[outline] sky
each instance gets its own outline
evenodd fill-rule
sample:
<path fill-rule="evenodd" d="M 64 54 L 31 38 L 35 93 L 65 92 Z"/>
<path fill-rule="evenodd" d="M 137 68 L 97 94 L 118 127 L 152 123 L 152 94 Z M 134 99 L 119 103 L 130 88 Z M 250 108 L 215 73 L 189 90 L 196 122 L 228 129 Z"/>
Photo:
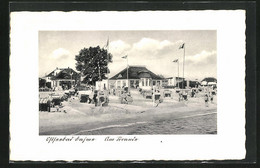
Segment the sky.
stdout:
<path fill-rule="evenodd" d="M 75 57 L 81 49 L 90 47 L 105 46 L 109 38 L 109 51 L 113 56 L 113 62 L 109 64 L 110 73 L 108 77 L 111 77 L 126 67 L 127 65 L 126 59 L 123 59 L 122 56 L 128 55 L 128 65 L 140 65 L 145 66 L 150 70 L 157 74 L 166 77 L 178 76 L 178 63 L 174 63 L 173 60 L 179 59 L 179 76 L 183 77 L 183 60 L 185 56 L 184 77 L 188 79 L 196 79 L 201 80 L 206 77 L 217 77 L 217 32 L 214 30 L 166 30 L 161 31 L 39 31 L 39 76 L 42 77 L 57 68 L 65 68 L 69 67 L 76 70 L 75 65 L 76 64 Z M 185 55 L 184 53 L 184 49 L 179 49 L 180 45 L 185 43 Z"/>

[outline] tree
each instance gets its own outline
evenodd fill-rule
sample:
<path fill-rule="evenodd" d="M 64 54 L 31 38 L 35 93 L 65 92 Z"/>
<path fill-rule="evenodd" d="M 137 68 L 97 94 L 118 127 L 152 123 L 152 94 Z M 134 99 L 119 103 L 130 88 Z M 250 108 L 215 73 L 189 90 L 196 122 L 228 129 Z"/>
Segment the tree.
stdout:
<path fill-rule="evenodd" d="M 39 78 L 39 88 L 45 87 L 46 85 L 46 80 L 41 78 Z"/>
<path fill-rule="evenodd" d="M 109 73 L 108 64 L 110 62 L 112 62 L 112 54 L 108 53 L 109 52 L 105 49 L 98 46 L 97 47 L 93 47 L 85 48 L 81 49 L 78 55 L 75 56 L 76 64 L 76 69 L 81 72 L 81 75 L 84 76 L 83 81 L 85 83 L 95 85 L 95 82 L 106 78 L 105 74 Z"/>

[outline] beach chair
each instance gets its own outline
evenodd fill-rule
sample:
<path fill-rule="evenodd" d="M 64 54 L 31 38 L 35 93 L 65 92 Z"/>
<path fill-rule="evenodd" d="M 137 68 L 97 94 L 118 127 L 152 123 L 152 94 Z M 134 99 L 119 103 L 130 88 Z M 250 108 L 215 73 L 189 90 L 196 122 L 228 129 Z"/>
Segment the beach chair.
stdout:
<path fill-rule="evenodd" d="M 133 102 L 133 98 L 132 97 L 128 95 L 126 99 L 127 99 L 127 104 L 132 103 Z"/>
<path fill-rule="evenodd" d="M 163 100 L 160 93 L 155 93 L 154 96 L 154 100 L 156 108 L 161 102 L 162 104 Z"/>
<path fill-rule="evenodd" d="M 64 94 L 61 98 L 62 101 L 68 101 L 68 95 L 66 94 Z"/>
<path fill-rule="evenodd" d="M 107 106 L 108 104 L 107 97 L 106 99 L 105 95 L 101 95 L 100 94 L 99 98 L 98 102 L 99 100 L 99 105 L 102 106 Z"/>
<path fill-rule="evenodd" d="M 171 97 L 172 93 L 170 90 L 165 90 L 163 93 L 164 97 L 163 95 L 164 98 Z"/>
<path fill-rule="evenodd" d="M 108 93 L 104 91 L 99 91 L 98 94 L 98 105 L 103 106 L 108 106 L 109 101 L 108 97 Z"/>
<path fill-rule="evenodd" d="M 152 99 L 152 93 L 153 95 L 152 91 L 146 91 L 145 94 L 144 98 L 145 97 L 147 99 Z"/>
<path fill-rule="evenodd" d="M 52 98 L 51 103 L 52 101 L 54 105 L 61 105 L 62 100 L 60 95 L 55 94 L 51 94 L 51 100 Z"/>
<path fill-rule="evenodd" d="M 89 98 L 89 95 L 85 94 L 81 94 L 80 101 L 81 103 L 85 103 L 88 102 Z"/>
<path fill-rule="evenodd" d="M 183 100 L 187 101 L 188 99 L 188 94 L 184 92 L 183 96 L 182 94 Z"/>
<path fill-rule="evenodd" d="M 133 102 L 133 98 L 129 95 L 125 95 L 127 96 L 122 96 L 120 99 L 121 104 L 129 104 Z"/>
<path fill-rule="evenodd" d="M 51 104 L 49 99 L 47 98 L 40 98 L 39 101 L 39 111 L 49 111 L 50 113 L 50 106 Z"/>

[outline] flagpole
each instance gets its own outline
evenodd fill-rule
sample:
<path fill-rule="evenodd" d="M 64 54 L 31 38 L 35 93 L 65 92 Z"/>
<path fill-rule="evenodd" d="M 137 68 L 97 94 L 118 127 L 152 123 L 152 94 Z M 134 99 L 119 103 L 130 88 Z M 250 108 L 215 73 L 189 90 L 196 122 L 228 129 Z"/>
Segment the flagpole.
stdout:
<path fill-rule="evenodd" d="M 177 81 L 179 78 L 179 59 L 178 62 L 178 79 L 177 78 L 176 83 Z M 179 87 L 179 82 L 177 83 L 178 85 L 178 89 Z"/>
<path fill-rule="evenodd" d="M 128 72 L 128 54 L 127 57 L 127 76 L 128 88 L 128 92 L 130 88 L 129 85 L 129 81 L 128 77 L 129 79 Z"/>
<path fill-rule="evenodd" d="M 182 87 L 184 90 L 184 73 L 185 59 L 185 43 L 183 46 L 184 51 L 183 58 L 183 80 Z"/>

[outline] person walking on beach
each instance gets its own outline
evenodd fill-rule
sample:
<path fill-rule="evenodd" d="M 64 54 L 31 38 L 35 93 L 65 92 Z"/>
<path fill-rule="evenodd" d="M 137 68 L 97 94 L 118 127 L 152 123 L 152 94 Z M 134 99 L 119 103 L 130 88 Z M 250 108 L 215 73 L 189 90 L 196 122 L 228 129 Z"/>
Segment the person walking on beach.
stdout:
<path fill-rule="evenodd" d="M 93 100 L 95 104 L 96 107 L 97 105 L 97 90 L 94 91 Z"/>
<path fill-rule="evenodd" d="M 196 96 L 196 91 L 192 89 L 191 96 L 191 97 L 195 98 Z"/>
<path fill-rule="evenodd" d="M 208 98 L 209 100 L 208 94 L 205 94 L 204 101 L 205 99 L 205 106 L 208 107 Z"/>
<path fill-rule="evenodd" d="M 188 95 L 186 91 L 183 93 L 183 100 L 188 101 Z"/>
<path fill-rule="evenodd" d="M 160 90 L 156 90 L 154 95 L 155 103 L 156 104 L 155 107 L 156 107 L 161 103 L 160 100 Z"/>
<path fill-rule="evenodd" d="M 121 96 L 121 103 L 124 104 L 128 104 L 127 101 L 127 92 L 125 91 L 124 90 Z"/>
<path fill-rule="evenodd" d="M 210 100 L 212 104 L 213 102 L 213 93 L 211 91 L 210 96 Z"/>
<path fill-rule="evenodd" d="M 182 94 L 183 93 L 179 92 L 179 103 L 182 99 Z"/>
<path fill-rule="evenodd" d="M 115 90 L 113 87 L 112 92 L 114 96 L 116 95 Z"/>

